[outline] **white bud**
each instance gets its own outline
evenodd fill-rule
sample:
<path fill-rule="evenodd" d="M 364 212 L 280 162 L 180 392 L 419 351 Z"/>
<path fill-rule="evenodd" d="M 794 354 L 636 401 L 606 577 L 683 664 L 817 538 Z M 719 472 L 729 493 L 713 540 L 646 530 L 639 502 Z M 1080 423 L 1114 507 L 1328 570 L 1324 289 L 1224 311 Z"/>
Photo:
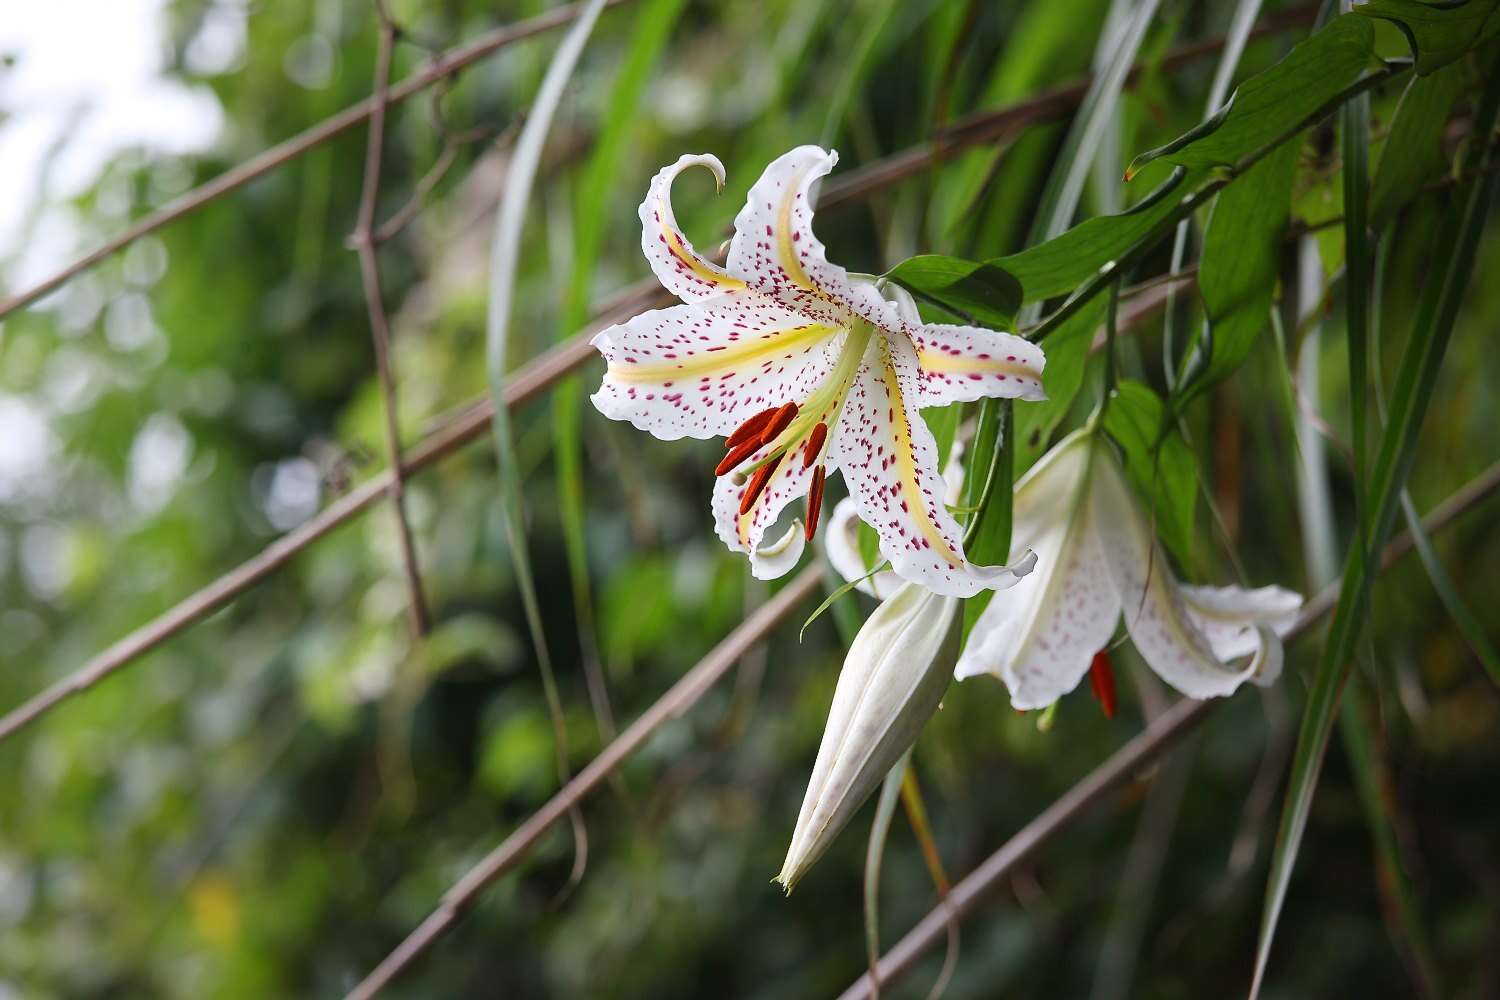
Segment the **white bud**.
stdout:
<path fill-rule="evenodd" d="M 824 851 L 907 749 L 914 744 L 922 728 L 937 710 L 953 672 L 961 629 L 958 599 L 936 594 L 916 584 L 906 583 L 874 611 L 856 636 L 839 677 L 823 737 L 784 865 L 777 879 L 789 891 Z"/>

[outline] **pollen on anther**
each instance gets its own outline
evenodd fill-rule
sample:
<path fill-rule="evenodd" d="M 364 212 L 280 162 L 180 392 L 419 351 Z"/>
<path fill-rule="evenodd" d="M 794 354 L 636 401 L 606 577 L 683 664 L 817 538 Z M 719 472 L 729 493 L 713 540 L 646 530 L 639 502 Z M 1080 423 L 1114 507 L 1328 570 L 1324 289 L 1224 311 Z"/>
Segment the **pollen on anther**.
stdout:
<path fill-rule="evenodd" d="M 825 442 L 828 432 L 827 423 L 819 422 L 815 426 L 810 434 L 807 442 L 803 460 L 803 467 L 806 468 L 812 465 L 817 459 Z"/>

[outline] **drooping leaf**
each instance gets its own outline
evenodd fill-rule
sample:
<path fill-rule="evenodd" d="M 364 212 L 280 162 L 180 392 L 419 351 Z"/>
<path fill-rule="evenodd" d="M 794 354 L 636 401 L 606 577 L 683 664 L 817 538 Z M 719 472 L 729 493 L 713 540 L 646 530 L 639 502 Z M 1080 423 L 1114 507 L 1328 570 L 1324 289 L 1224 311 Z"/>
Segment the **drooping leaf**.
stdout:
<path fill-rule="evenodd" d="M 1399 498 L 1415 455 L 1416 441 L 1476 257 L 1477 247 L 1495 185 L 1495 174 L 1481 174 L 1463 185 L 1452 200 L 1431 253 L 1432 265 L 1393 391 L 1389 417 L 1369 480 L 1366 546 L 1350 545 L 1335 612 L 1304 711 L 1271 866 L 1251 988 L 1251 1000 L 1259 995 L 1277 925 L 1306 826 L 1342 691 L 1363 631 L 1375 572 L 1371 556 L 1386 539 L 1399 509 Z M 1500 105 L 1500 63 L 1492 64 L 1484 94 L 1475 117 L 1475 134 L 1490 137 Z M 1480 141 L 1471 147 L 1464 166 L 1469 173 L 1481 166 L 1493 143 Z"/>
<path fill-rule="evenodd" d="M 1025 301 L 1031 302 L 1067 293 L 1095 274 L 1107 263 L 1119 259 L 1141 240 L 1158 228 L 1177 209 L 1182 197 L 1195 188 L 1202 175 L 1178 170 L 1139 203 L 1123 213 L 1088 219 L 1057 237 L 1018 253 L 990 261 L 1020 280 Z"/>
<path fill-rule="evenodd" d="M 1289 140 L 1249 169 L 1245 175 L 1218 195 L 1206 230 L 1198 283 L 1204 302 L 1206 318 L 1185 359 L 1173 403 L 1177 409 L 1234 371 L 1249 355 L 1259 334 L 1267 324 L 1289 211 L 1299 143 Z"/>
<path fill-rule="evenodd" d="M 1386 20 L 1396 25 L 1406 37 L 1413 50 L 1417 75 L 1428 75 L 1455 61 L 1466 52 L 1500 34 L 1500 0 L 1386 0 L 1372 0 L 1353 7 L 1357 15 Z"/>
<path fill-rule="evenodd" d="M 517 456 L 504 393 L 513 304 L 527 205 L 549 129 L 564 90 L 603 7 L 603 0 L 593 0 L 582 12 L 554 54 L 508 164 L 506 181 L 496 216 L 490 262 L 486 333 L 486 370 L 494 411 L 491 426 L 499 471 L 502 504 L 513 563 L 553 725 L 559 784 L 570 778 L 564 717 L 542 621 L 541 607 L 530 560 L 521 487 L 522 472 Z M 588 845 L 580 810 L 570 810 L 575 842 L 575 865 L 571 881 L 580 879 Z"/>
<path fill-rule="evenodd" d="M 976 262 L 940 255 L 921 255 L 909 258 L 890 270 L 885 276 L 903 286 L 915 295 L 951 309 L 984 325 L 1003 330 L 1013 330 L 1015 314 L 1021 303 L 1022 286 L 1015 277 L 993 262 Z"/>
<path fill-rule="evenodd" d="M 1295 47 L 1280 62 L 1245 81 L 1212 117 L 1173 141 L 1136 157 L 1125 173 L 1131 178 L 1146 164 L 1161 157 L 1179 165 L 1198 168 L 1233 167 L 1244 158 L 1297 131 L 1339 105 L 1359 83 L 1366 70 L 1377 63 L 1373 50 L 1374 29 L 1367 20 L 1345 14 Z"/>
<path fill-rule="evenodd" d="M 1195 457 L 1173 422 L 1163 401 L 1145 384 L 1129 380 L 1121 382 L 1105 413 L 1104 428 L 1120 447 L 1128 478 L 1151 512 L 1156 533 L 1172 555 L 1182 564 L 1190 564 L 1194 522 L 1198 489 Z"/>
<path fill-rule="evenodd" d="M 1369 216 L 1371 227 L 1378 232 L 1393 220 L 1397 211 L 1416 195 L 1425 181 L 1440 173 L 1442 162 L 1439 144 L 1451 109 L 1462 84 L 1462 71 L 1459 65 L 1449 65 L 1427 75 L 1414 77 L 1403 94 L 1392 121 L 1390 133 L 1376 167 L 1372 187 Z"/>
<path fill-rule="evenodd" d="M 1048 397 L 1045 401 L 1026 404 L 1016 409 L 1016 475 L 1022 475 L 1049 446 L 1053 433 L 1073 406 L 1081 388 L 1095 334 L 1101 323 L 1106 303 L 1105 297 L 1099 296 L 1073 315 L 1048 338 L 1046 345 L 1046 365 L 1043 372 L 1043 385 Z"/>

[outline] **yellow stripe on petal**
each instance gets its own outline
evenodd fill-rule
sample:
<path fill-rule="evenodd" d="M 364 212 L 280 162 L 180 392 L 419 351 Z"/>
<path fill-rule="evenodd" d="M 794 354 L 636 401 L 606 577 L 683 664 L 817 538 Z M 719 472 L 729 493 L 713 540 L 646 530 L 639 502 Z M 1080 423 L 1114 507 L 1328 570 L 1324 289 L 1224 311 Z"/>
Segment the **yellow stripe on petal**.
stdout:
<path fill-rule="evenodd" d="M 956 355 L 922 348 L 918 353 L 919 365 L 924 371 L 952 375 L 1003 375 L 1039 379 L 1041 373 L 1036 369 L 1024 363 L 995 358 L 983 359 L 968 355 Z"/>
<path fill-rule="evenodd" d="M 783 269 L 792 283 L 805 290 L 818 291 L 806 272 L 796 251 L 792 218 L 792 213 L 801 183 L 789 184 L 783 194 L 777 215 L 775 235 L 779 260 Z"/>
<path fill-rule="evenodd" d="M 662 221 L 660 227 L 668 252 L 699 279 L 716 286 L 717 291 L 733 291 L 746 289 L 747 285 L 743 280 L 733 277 L 723 270 L 706 262 L 687 246 L 676 229 Z M 658 219 L 664 220 L 672 218 L 669 207 L 659 201 Z"/>
<path fill-rule="evenodd" d="M 632 362 L 611 362 L 607 377 L 619 382 L 652 382 L 708 376 L 735 371 L 749 365 L 759 364 L 776 357 L 810 349 L 820 342 L 840 332 L 838 328 L 823 324 L 808 324 L 768 332 L 752 339 L 743 340 L 712 348 L 674 360 Z"/>
<path fill-rule="evenodd" d="M 954 568 L 961 568 L 964 564 L 963 556 L 957 553 L 944 535 L 927 503 L 919 481 L 910 423 L 897 373 L 888 349 L 883 343 L 881 347 L 882 374 L 887 396 L 890 401 L 892 450 L 902 494 L 916 527 L 933 548 Z"/>

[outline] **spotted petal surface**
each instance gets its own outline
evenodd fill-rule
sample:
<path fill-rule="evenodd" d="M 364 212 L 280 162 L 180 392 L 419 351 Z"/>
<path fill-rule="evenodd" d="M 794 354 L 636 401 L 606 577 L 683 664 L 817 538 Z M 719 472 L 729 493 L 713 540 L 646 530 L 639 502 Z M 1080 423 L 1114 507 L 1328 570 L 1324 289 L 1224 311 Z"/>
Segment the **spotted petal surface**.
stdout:
<path fill-rule="evenodd" d="M 671 201 L 671 188 L 676 177 L 690 166 L 703 166 L 712 173 L 718 189 L 722 189 L 725 177 L 724 167 L 717 157 L 707 154 L 683 156 L 657 173 L 649 185 L 647 194 L 638 211 L 642 226 L 642 249 L 654 272 L 668 290 L 687 302 L 699 301 L 726 293 L 743 292 L 747 287 L 745 281 L 734 276 L 699 253 L 677 225 Z"/>
<path fill-rule="evenodd" d="M 770 163 L 748 194 L 746 203 L 735 219 L 735 232 L 726 262 L 729 271 L 744 278 L 750 286 L 793 311 L 830 323 L 845 323 L 852 314 L 892 331 L 901 326 L 894 306 L 879 295 L 868 282 L 853 283 L 845 269 L 828 261 L 825 249 L 812 230 L 813 206 L 818 183 L 837 164 L 837 153 L 814 146 L 799 146 Z"/>
<path fill-rule="evenodd" d="M 1134 646 L 1152 669 L 1166 682 L 1185 695 L 1198 699 L 1228 695 L 1253 676 L 1259 665 L 1254 661 L 1237 669 L 1218 659 L 1209 641 L 1190 616 L 1178 586 L 1140 508 L 1110 447 L 1102 442 L 1095 449 L 1096 457 L 1091 492 L 1092 511 L 1097 535 Z"/>
<path fill-rule="evenodd" d="M 946 492 L 939 474 L 935 440 L 915 406 L 915 356 L 909 343 L 900 338 L 873 337 L 847 401 L 832 447 L 860 516 L 879 533 L 881 552 L 897 574 L 941 594 L 966 598 L 984 588 L 999 589 L 1013 585 L 1020 575 L 1006 567 L 973 567 L 964 558 L 959 527 L 941 500 Z"/>
<path fill-rule="evenodd" d="M 757 578 L 769 579 L 781 576 L 790 570 L 801 556 L 805 542 L 800 528 L 792 539 L 781 535 L 773 546 L 763 546 L 764 539 L 788 505 L 804 497 L 810 487 L 814 469 L 802 466 L 807 442 L 805 438 L 794 446 L 778 465 L 754 503 L 746 513 L 740 514 L 741 503 L 750 483 L 736 483 L 733 476 L 723 476 L 716 481 L 711 505 L 718 537 L 732 550 L 751 555 L 752 571 Z M 747 459 L 748 466 L 768 454 L 769 446 L 765 446 Z M 835 463 L 830 461 L 825 464 L 829 475 L 836 471 Z M 796 557 L 788 557 L 788 551 L 795 551 Z"/>
<path fill-rule="evenodd" d="M 1047 399 L 1041 380 L 1045 359 L 1039 346 L 1013 334 L 968 326 L 926 324 L 918 327 L 913 334 L 920 374 L 920 406 L 925 407 L 989 397 L 1005 397 L 1036 401 Z"/>
<path fill-rule="evenodd" d="M 650 311 L 598 334 L 593 342 L 610 364 L 601 386 L 591 400 L 606 417 L 630 421 L 635 427 L 667 440 L 683 437 L 705 438 L 726 435 L 747 418 L 768 407 L 803 400 L 832 369 L 843 331 L 790 313 L 767 301 L 722 295 L 703 302 Z"/>
<path fill-rule="evenodd" d="M 1016 484 L 1012 545 L 1017 555 L 1029 548 L 1037 554 L 1037 569 L 1009 592 L 994 597 L 977 620 L 954 673 L 960 679 L 987 672 L 1004 680 L 1016 709 L 1043 709 L 1075 687 L 1088 672 L 1093 655 L 1107 644 L 1120 618 L 1120 602 L 1110 581 L 1108 567 L 1090 521 L 1089 484 L 1092 447 L 1089 434 L 1079 433 L 1055 447 Z"/>

